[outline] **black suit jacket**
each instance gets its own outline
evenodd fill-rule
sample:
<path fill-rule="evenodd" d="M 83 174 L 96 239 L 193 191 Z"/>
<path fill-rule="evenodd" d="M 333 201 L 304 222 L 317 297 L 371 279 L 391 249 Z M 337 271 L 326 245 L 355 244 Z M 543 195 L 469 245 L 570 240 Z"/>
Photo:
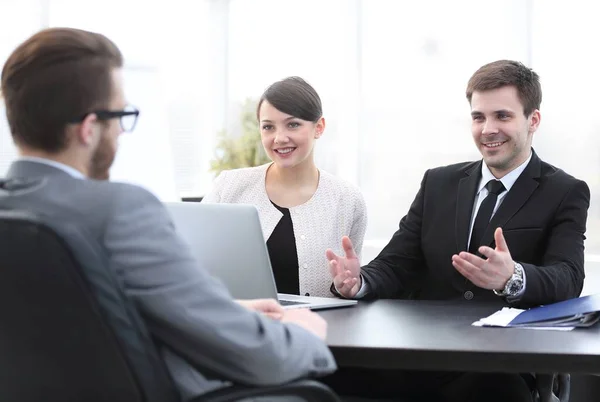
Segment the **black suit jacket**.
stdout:
<path fill-rule="evenodd" d="M 490 290 L 478 288 L 456 271 L 451 262 L 452 255 L 467 250 L 468 239 L 474 201 L 481 176 L 481 161 L 430 169 L 425 173 L 420 189 L 406 216 L 400 221 L 399 228 L 388 244 L 372 262 L 362 268 L 362 273 L 370 289 L 365 298 L 388 298 L 403 297 L 409 294 L 414 298 L 439 300 L 454 299 L 508 303 L 505 299 L 497 296 Z M 584 275 L 584 238 L 590 194 L 587 184 L 544 162 L 533 152 L 531 160 L 508 193 L 491 220 L 490 225 L 483 237 L 482 244 L 495 247 L 493 233 L 495 228 L 502 227 L 512 258 L 523 265 L 526 276 L 526 290 L 519 299 L 510 302 L 524 307 L 555 302 L 579 296 L 583 287 Z"/>

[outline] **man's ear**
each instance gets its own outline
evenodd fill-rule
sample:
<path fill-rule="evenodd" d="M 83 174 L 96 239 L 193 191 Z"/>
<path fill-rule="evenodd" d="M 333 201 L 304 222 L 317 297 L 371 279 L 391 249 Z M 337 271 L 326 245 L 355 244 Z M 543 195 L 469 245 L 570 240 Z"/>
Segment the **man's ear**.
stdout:
<path fill-rule="evenodd" d="M 529 131 L 530 133 L 534 133 L 538 128 L 541 122 L 541 116 L 540 111 L 537 109 L 531 113 L 529 125 Z"/>
<path fill-rule="evenodd" d="M 78 142 L 87 145 L 92 145 L 96 140 L 95 132 L 97 128 L 95 123 L 97 122 L 97 118 L 96 114 L 92 113 L 87 115 L 84 120 L 80 123 L 76 125 L 75 130 L 75 136 Z"/>

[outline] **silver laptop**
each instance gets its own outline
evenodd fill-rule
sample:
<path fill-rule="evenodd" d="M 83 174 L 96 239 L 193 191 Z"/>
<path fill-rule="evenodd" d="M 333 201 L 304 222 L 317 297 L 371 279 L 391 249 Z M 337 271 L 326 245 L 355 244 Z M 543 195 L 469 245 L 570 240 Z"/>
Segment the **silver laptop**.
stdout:
<path fill-rule="evenodd" d="M 322 309 L 355 305 L 357 301 L 334 298 L 324 298 L 284 294 L 277 293 L 268 253 L 260 224 L 258 212 L 254 206 L 237 204 L 209 204 L 181 202 L 165 204 L 173 219 L 177 231 L 188 244 L 201 266 L 205 268 L 214 276 L 222 280 L 235 299 L 275 298 L 286 308 L 301 308 Z"/>

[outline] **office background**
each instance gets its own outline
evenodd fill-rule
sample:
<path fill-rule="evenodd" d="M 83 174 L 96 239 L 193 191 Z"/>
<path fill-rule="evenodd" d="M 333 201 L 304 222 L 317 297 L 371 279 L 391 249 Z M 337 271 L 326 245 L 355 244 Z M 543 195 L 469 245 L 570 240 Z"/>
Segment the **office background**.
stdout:
<path fill-rule="evenodd" d="M 425 169 L 480 157 L 471 139 L 469 108 L 464 92 L 468 78 L 481 65 L 500 58 L 518 59 L 540 73 L 544 93 L 541 128 L 535 135 L 534 146 L 541 158 L 588 182 L 592 192 L 586 247 L 589 277 L 600 271 L 600 244 L 600 121 L 596 112 L 600 109 L 600 60 L 596 38 L 600 37 L 599 3 L 583 0 L 518 0 L 492 1 L 470 0 L 422 0 L 417 2 L 398 0 L 176 0 L 167 1 L 115 0 L 0 0 L 0 58 L 3 62 L 16 45 L 42 27 L 67 26 L 102 32 L 118 44 L 126 57 L 126 92 L 130 102 L 143 111 L 135 133 L 122 135 L 121 149 L 112 172 L 113 179 L 144 185 L 164 200 L 204 195 L 211 187 L 214 174 L 208 171 L 222 129 L 234 137 L 241 132 L 240 114 L 246 101 L 258 98 L 267 85 L 285 76 L 300 75 L 313 84 L 321 96 L 328 125 L 324 136 L 317 144 L 316 155 L 318 166 L 361 187 L 369 210 L 369 224 L 365 241 L 365 258 L 373 257 L 389 239 L 414 197 Z M 2 110 L 0 121 L 0 173 L 16 156 Z M 592 281 L 600 292 L 600 276 Z"/>

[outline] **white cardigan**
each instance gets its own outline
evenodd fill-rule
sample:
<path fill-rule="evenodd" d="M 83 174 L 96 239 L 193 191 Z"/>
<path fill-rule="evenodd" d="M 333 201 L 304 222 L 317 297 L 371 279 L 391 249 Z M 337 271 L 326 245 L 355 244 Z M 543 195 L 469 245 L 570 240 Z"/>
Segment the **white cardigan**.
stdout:
<path fill-rule="evenodd" d="M 290 208 L 298 257 L 300 294 L 322 297 L 333 297 L 330 291 L 332 280 L 325 252 L 329 247 L 339 255 L 343 255 L 341 240 L 344 235 L 349 236 L 360 259 L 367 222 L 366 206 L 364 199 L 358 188 L 320 169 L 320 177 L 317 189 L 312 198 L 304 204 Z M 233 203 L 250 204 L 257 207 L 265 240 L 269 238 L 283 215 L 270 201 L 265 187 L 267 170 L 270 164 L 260 166 L 224 171 L 217 177 L 213 190 L 203 198 L 203 202 L 212 203 Z"/>

